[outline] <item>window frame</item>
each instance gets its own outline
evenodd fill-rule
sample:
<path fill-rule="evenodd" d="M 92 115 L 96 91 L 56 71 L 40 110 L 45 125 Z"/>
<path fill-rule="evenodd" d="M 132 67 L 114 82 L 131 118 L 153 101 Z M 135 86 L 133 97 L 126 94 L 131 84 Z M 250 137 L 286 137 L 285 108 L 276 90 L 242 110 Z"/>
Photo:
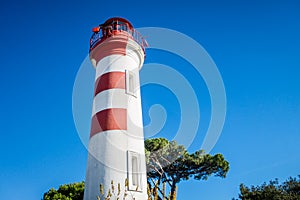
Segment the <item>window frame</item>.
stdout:
<path fill-rule="evenodd" d="M 142 179 L 141 172 L 141 157 L 139 153 L 131 151 L 127 151 L 128 171 L 127 177 L 128 181 L 128 190 L 132 191 L 136 191 L 141 192 L 142 190 L 142 182 L 141 177 Z M 133 167 L 133 162 L 132 162 L 135 158 L 136 160 L 136 167 Z M 133 179 L 135 179 L 136 179 L 137 183 L 138 184 L 133 184 Z M 136 168 L 136 170 L 134 173 L 134 168 Z M 134 178 L 134 176 L 136 176 L 138 177 Z"/>
<path fill-rule="evenodd" d="M 135 97 L 137 97 L 136 93 L 137 87 L 137 79 L 136 75 L 133 71 L 127 70 L 125 70 L 125 72 L 126 78 L 125 76 L 126 82 L 126 93 Z"/>

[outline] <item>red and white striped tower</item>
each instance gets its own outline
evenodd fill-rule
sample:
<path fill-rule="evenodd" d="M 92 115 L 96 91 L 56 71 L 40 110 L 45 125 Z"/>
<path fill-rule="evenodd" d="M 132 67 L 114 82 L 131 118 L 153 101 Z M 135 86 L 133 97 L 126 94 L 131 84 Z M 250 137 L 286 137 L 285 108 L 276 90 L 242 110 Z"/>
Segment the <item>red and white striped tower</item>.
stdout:
<path fill-rule="evenodd" d="M 117 194 L 117 184 L 120 183 L 121 189 L 121 193 L 127 192 L 126 199 L 147 200 L 147 187 L 143 129 L 139 77 L 139 72 L 144 62 L 146 42 L 139 33 L 135 30 L 130 22 L 122 18 L 110 18 L 103 24 L 93 29 L 94 33 L 90 41 L 90 58 L 92 63 L 96 70 L 95 88 L 89 146 L 89 151 L 85 185 L 84 200 L 96 200 L 98 196 L 102 197 L 106 196 L 111 188 L 111 181 L 114 181 L 115 193 Z M 104 195 L 100 194 L 99 184 L 104 185 Z M 129 185 L 124 185 L 127 179 Z"/>

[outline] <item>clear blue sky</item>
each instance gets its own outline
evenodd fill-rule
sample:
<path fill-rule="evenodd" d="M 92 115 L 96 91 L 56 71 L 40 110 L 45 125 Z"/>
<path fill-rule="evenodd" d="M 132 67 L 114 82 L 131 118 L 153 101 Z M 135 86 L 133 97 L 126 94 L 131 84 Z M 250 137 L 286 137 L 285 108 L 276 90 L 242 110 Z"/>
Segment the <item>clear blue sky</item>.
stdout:
<path fill-rule="evenodd" d="M 84 180 L 87 157 L 87 151 L 79 138 L 73 121 L 72 110 L 72 90 L 77 71 L 88 52 L 91 28 L 112 16 L 121 16 L 130 20 L 135 27 L 146 27 L 150 26 L 170 28 L 186 34 L 193 38 L 203 46 L 214 60 L 222 76 L 225 86 L 227 98 L 227 114 L 224 128 L 221 137 L 211 153 L 222 153 L 230 163 L 231 169 L 226 179 L 211 178 L 207 181 L 192 181 L 180 184 L 178 199 L 201 199 L 212 200 L 237 198 L 239 183 L 258 184 L 277 177 L 282 181 L 289 177 L 300 174 L 300 39 L 300 1 L 206 1 L 89 1 L 46 1 L 2 1 L 0 8 L 0 49 L 1 61 L 0 74 L 1 78 L 0 121 L 0 195 L 3 200 L 29 199 L 39 199 L 51 186 L 56 188 L 61 184 Z M 178 105 L 172 94 L 165 90 L 164 99 L 150 94 L 155 90 L 163 93 L 165 88 L 143 88 L 144 108 L 148 108 L 151 103 L 165 104 L 170 117 L 159 135 L 167 137 L 177 127 L 176 120 Z M 176 57 L 163 52 L 149 50 L 147 59 L 170 65 L 175 64 Z M 207 127 L 209 111 L 209 104 L 204 100 L 203 128 Z M 202 143 L 201 133 L 190 147 L 194 150 Z M 204 98 L 208 99 L 208 94 L 204 92 Z"/>

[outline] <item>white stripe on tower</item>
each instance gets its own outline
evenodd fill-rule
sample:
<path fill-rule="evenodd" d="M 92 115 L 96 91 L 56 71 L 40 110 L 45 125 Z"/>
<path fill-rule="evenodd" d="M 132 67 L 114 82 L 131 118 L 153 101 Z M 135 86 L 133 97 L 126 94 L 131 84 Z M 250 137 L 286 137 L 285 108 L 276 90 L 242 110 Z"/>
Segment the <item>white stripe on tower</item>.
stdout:
<path fill-rule="evenodd" d="M 122 108 L 126 109 L 127 107 L 127 101 L 128 97 L 126 93 L 125 94 L 124 89 L 123 89 L 115 88 L 117 89 L 113 89 L 102 91 L 102 92 L 97 94 L 94 98 L 93 106 L 92 111 L 92 116 L 101 111 L 110 108 Z M 115 98 L 118 97 L 120 98 Z"/>

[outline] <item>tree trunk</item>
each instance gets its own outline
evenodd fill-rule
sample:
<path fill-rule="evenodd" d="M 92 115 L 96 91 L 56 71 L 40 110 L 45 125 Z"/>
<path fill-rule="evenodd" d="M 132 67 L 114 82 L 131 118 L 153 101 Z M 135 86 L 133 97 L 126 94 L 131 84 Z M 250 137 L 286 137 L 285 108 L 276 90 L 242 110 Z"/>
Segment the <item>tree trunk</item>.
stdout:
<path fill-rule="evenodd" d="M 171 189 L 170 198 L 170 200 L 176 200 L 177 196 L 176 194 L 177 190 L 176 182 L 174 181 L 173 181 Z"/>
<path fill-rule="evenodd" d="M 165 194 L 166 188 L 166 184 L 167 183 L 163 182 L 163 187 L 162 194 L 163 192 L 162 197 L 162 199 L 165 200 Z"/>

